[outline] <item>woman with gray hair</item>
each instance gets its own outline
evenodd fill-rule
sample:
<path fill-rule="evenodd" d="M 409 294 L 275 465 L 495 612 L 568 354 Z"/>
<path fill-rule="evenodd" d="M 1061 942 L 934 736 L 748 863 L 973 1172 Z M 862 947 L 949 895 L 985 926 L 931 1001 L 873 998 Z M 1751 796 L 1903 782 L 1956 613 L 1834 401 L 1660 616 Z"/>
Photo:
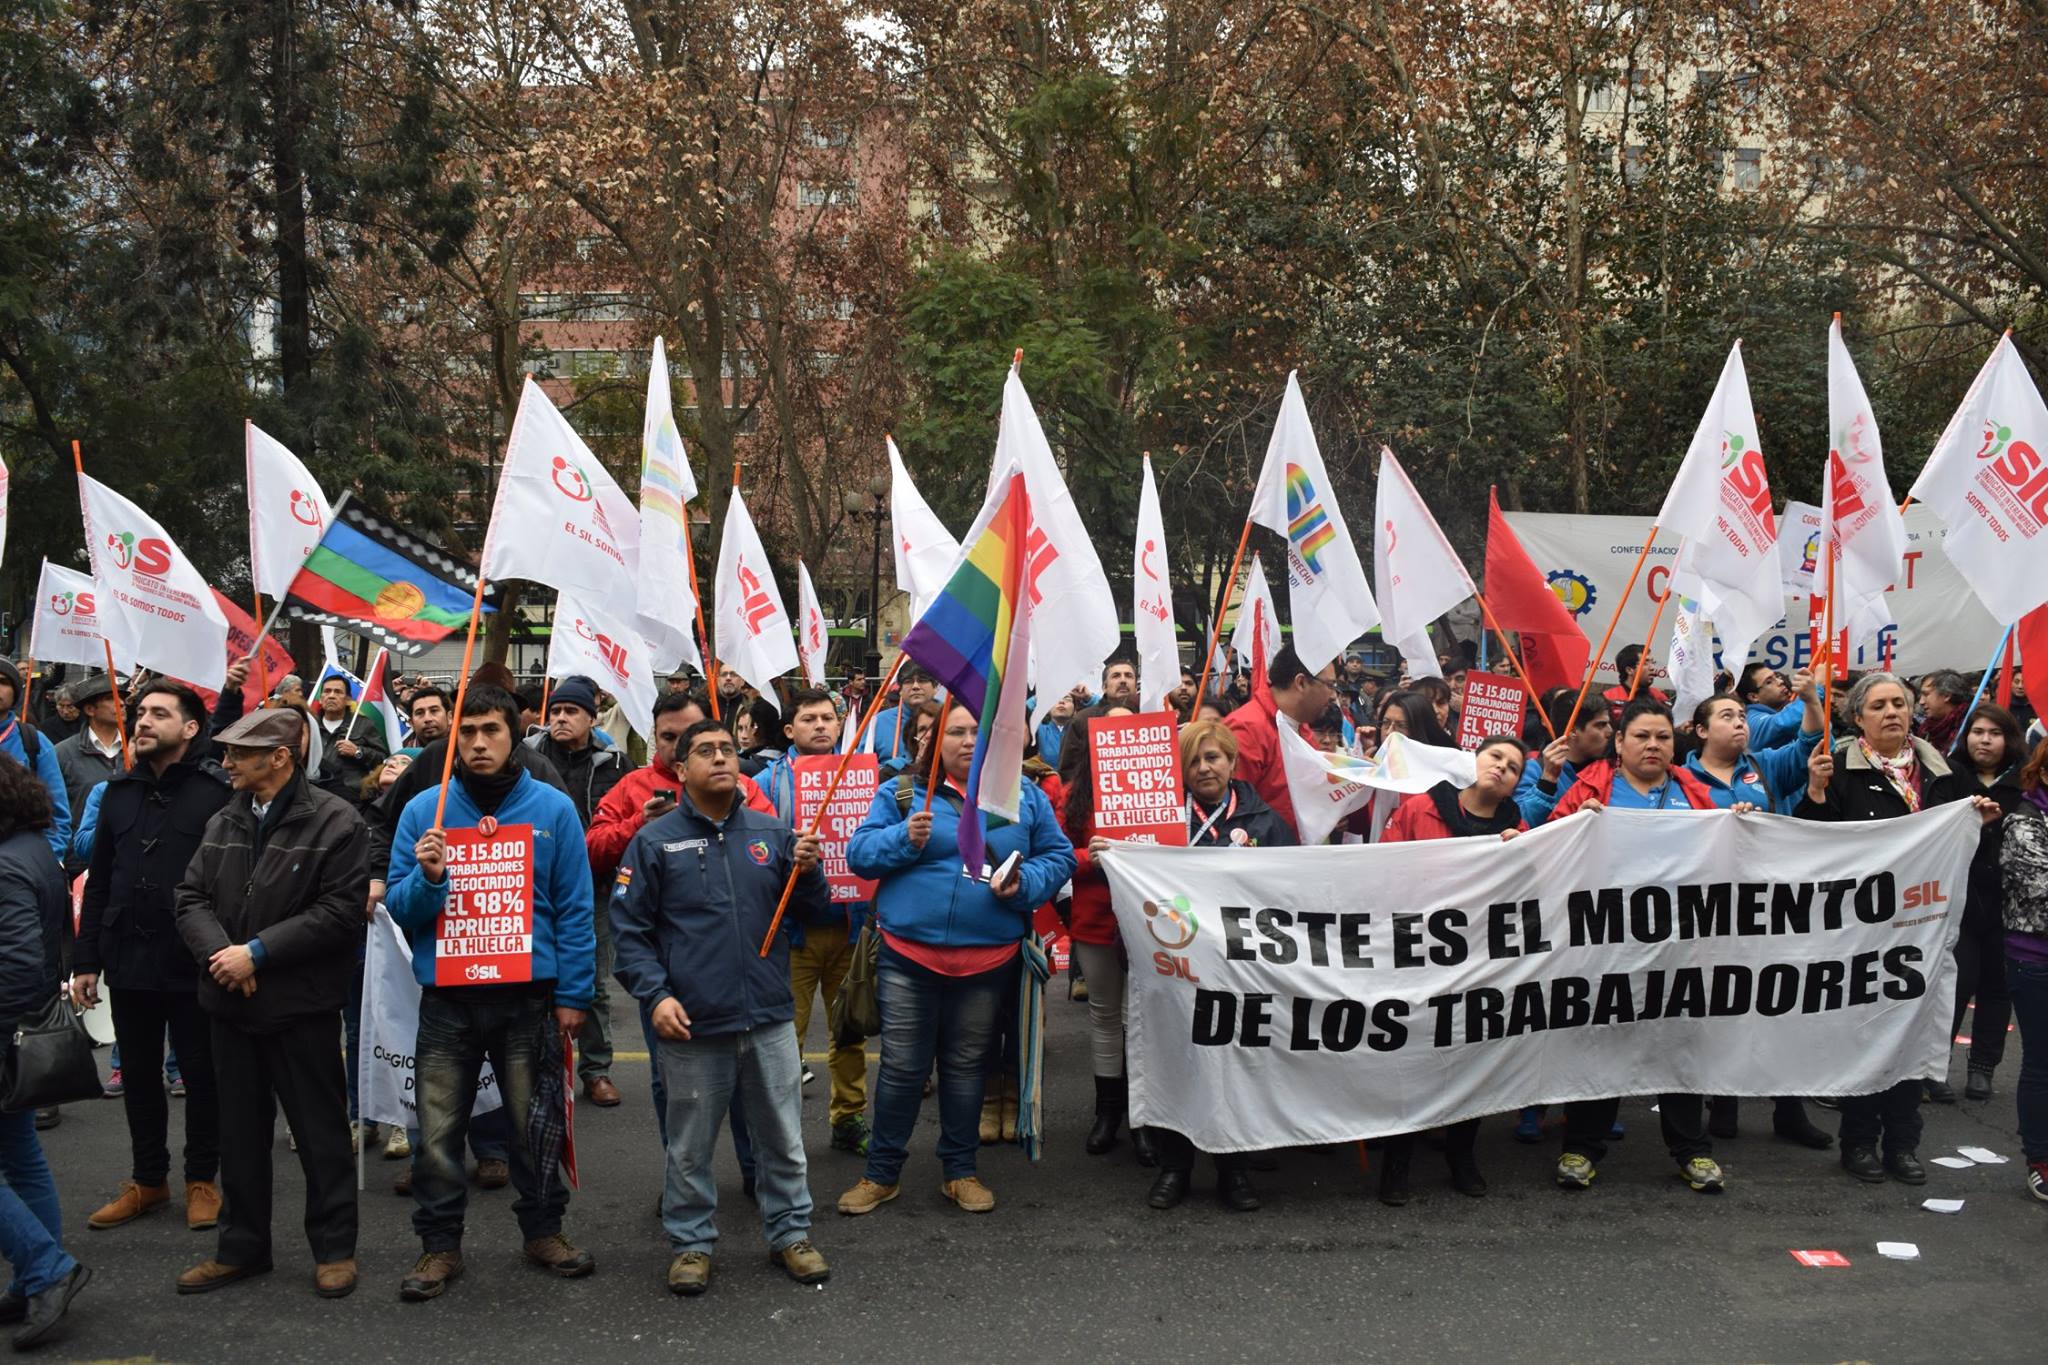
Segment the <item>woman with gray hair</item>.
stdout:
<path fill-rule="evenodd" d="M 1955 800 L 1971 799 L 1987 824 L 2001 815 L 1998 803 L 1972 793 L 1973 781 L 1952 770 L 1939 749 L 1912 734 L 1912 699 L 1904 683 L 1889 673 L 1873 672 L 1859 679 L 1849 691 L 1848 705 L 1855 734 L 1844 747 L 1840 762 L 1826 745 L 1815 750 L 1809 760 L 1807 791 L 1794 813 L 1799 818 L 1822 821 L 1861 821 L 1896 818 Z M 1918 1113 L 1923 1078 L 1904 1079 L 1881 1093 L 1840 1100 L 1842 1167 L 1858 1179 L 1880 1184 L 1888 1177 L 1916 1186 L 1928 1178 L 1915 1153 L 1923 1126 Z"/>

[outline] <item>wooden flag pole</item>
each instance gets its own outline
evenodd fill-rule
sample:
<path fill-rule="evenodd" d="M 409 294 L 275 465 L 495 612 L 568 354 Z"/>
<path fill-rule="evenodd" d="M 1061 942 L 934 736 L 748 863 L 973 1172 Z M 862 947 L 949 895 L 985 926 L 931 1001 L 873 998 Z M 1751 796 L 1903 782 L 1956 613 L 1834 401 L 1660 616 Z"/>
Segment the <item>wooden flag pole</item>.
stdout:
<path fill-rule="evenodd" d="M 548 708 L 552 679 L 544 665 L 543 688 L 540 700 L 539 712 L 543 726 L 545 726 L 548 718 Z"/>
<path fill-rule="evenodd" d="M 700 662 L 708 672 L 711 658 L 710 641 L 705 625 L 701 594 L 690 534 L 688 510 L 685 505 L 682 519 L 685 557 L 690 585 L 695 605 L 696 626 L 700 651 Z M 709 708 L 712 719 L 719 719 L 715 685 L 710 688 Z"/>
<path fill-rule="evenodd" d="M 932 752 L 931 764 L 927 777 L 927 792 L 922 810 L 925 814 L 930 811 L 939 775 L 946 715 L 952 708 L 950 697 L 947 702 L 941 704 L 941 714 L 935 723 L 931 736 Z"/>
<path fill-rule="evenodd" d="M 855 749 L 850 748 L 842 754 L 826 791 L 805 832 L 806 838 L 815 835 L 849 765 Z M 793 865 L 782 891 L 768 930 L 757 956 L 767 956 L 786 911 L 798 873 Z M 886 681 L 876 692 L 863 716 L 858 734 L 865 731 L 879 709 L 882 696 L 887 693 Z M 893 680 L 896 670 L 892 668 L 889 678 Z M 903 656 L 899 655 L 897 667 L 901 666 Z"/>
<path fill-rule="evenodd" d="M 1253 524 L 1249 515 L 1244 524 L 1237 544 L 1230 571 L 1223 586 L 1223 591 L 1206 651 L 1194 704 L 1198 709 L 1207 694 L 1206 685 L 1217 654 L 1221 648 L 1221 630 Z"/>
<path fill-rule="evenodd" d="M 463 657 L 447 739 L 447 744 L 432 828 L 442 828 L 456 752 L 459 745 L 459 726 L 471 674 L 473 655 L 485 586 L 480 560 L 477 582 L 466 632 Z M 520 742 L 515 735 L 514 744 Z"/>
<path fill-rule="evenodd" d="M 1647 556 L 1656 540 L 1659 528 L 1653 525 L 1638 555 L 1621 598 L 1598 647 L 1589 658 L 1580 689 L 1566 727 L 1567 736 L 1575 729 L 1577 720 L 1597 669 L 1604 656 L 1636 584 Z"/>
<path fill-rule="evenodd" d="M 1658 603 L 1643 650 L 1632 676 L 1628 693 L 1628 701 L 1634 701 L 1650 665 L 1655 637 L 1665 610 L 1674 593 L 1667 584 L 1667 591 Z"/>
<path fill-rule="evenodd" d="M 1483 595 L 1475 588 L 1474 595 L 1488 624 L 1500 638 L 1501 646 L 1528 691 L 1530 702 L 1536 706 L 1539 716 L 1552 739 L 1558 738 L 1547 712 L 1541 705 L 1539 696 L 1516 651 L 1510 646 L 1507 635 L 1496 619 Z"/>

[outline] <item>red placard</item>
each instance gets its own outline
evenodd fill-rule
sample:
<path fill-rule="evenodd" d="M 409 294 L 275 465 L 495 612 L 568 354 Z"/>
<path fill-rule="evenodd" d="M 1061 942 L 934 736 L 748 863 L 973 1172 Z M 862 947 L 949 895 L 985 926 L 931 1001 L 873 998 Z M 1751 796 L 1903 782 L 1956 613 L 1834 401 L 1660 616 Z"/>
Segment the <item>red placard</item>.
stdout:
<path fill-rule="evenodd" d="M 848 904 L 873 900 L 877 882 L 855 876 L 848 869 L 847 852 L 851 836 L 865 820 L 879 787 L 878 758 L 872 754 L 856 754 L 849 760 L 841 782 L 818 825 L 822 864 L 835 903 Z M 794 783 L 794 825 L 799 831 L 809 828 L 826 795 L 841 760 L 836 754 L 796 756 L 792 760 Z"/>
<path fill-rule="evenodd" d="M 1460 748 L 1474 751 L 1486 737 L 1501 734 L 1519 734 L 1522 730 L 1528 699 L 1526 687 L 1516 678 L 1469 670 L 1462 699 L 1458 741 Z"/>
<path fill-rule="evenodd" d="M 1183 787 L 1176 724 L 1170 712 L 1128 716 L 1090 718 L 1088 725 L 1092 778 L 1095 790 L 1094 832 L 1104 838 L 1134 842 L 1186 846 L 1187 834 Z"/>
<path fill-rule="evenodd" d="M 531 982 L 533 943 L 534 830 L 531 824 L 501 825 L 487 815 L 474 827 L 446 831 L 448 894 L 436 926 L 435 984 L 440 987 Z"/>

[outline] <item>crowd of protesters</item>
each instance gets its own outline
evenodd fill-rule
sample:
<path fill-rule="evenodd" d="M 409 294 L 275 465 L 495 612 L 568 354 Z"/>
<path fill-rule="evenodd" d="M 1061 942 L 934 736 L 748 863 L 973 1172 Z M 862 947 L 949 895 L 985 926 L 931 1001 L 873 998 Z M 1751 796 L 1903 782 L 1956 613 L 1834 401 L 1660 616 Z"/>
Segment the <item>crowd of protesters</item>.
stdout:
<path fill-rule="evenodd" d="M 592 1274 L 597 1258 L 569 1236 L 558 1133 L 526 1116 L 561 1111 L 570 1053 L 580 1103 L 615 1107 L 613 1013 L 631 1009 L 648 1047 L 655 1132 L 667 1158 L 659 1208 L 675 1294 L 709 1290 L 718 1242 L 714 1147 L 729 1127 L 771 1261 L 800 1284 L 823 1282 L 802 1121 L 806 1036 L 819 1005 L 834 1019 L 851 974 L 867 974 L 879 1017 L 879 1064 L 871 1079 L 860 1030 L 828 1025 L 829 1145 L 865 1162 L 836 1211 L 869 1216 L 899 1197 L 920 1109 L 936 1100 L 938 1190 L 965 1213 L 998 1207 L 977 1163 L 981 1146 L 1035 1134 L 1035 918 L 1048 907 L 1072 945 L 1072 997 L 1086 1002 L 1094 1121 L 1074 1142 L 1100 1157 L 1128 1138 L 1159 1211 L 1187 1198 L 1197 1152 L 1184 1134 L 1130 1126 L 1124 1002 L 1128 958 L 1098 860 L 1113 846 L 1096 822 L 1088 721 L 1138 710 L 1137 668 L 1113 658 L 1096 686 L 1077 687 L 1031 735 L 1019 817 L 987 828 L 984 878 L 961 875 L 962 814 L 978 737 L 977 717 L 907 662 L 886 696 L 860 671 L 838 688 L 763 697 L 730 672 L 706 692 L 674 677 L 642 738 L 588 677 L 523 688 L 499 665 L 457 683 L 402 678 L 394 689 L 407 740 L 395 748 L 357 713 L 346 678 L 279 678 L 251 708 L 244 662 L 215 701 L 167 678 L 86 676 L 30 691 L 21 666 L 0 664 L 0 1000 L 20 1019 L 65 989 L 78 1008 L 109 1004 L 131 1168 L 86 1224 L 105 1231 L 180 1205 L 188 1227 L 215 1231 L 213 1253 L 175 1277 L 177 1293 L 206 1293 L 273 1269 L 272 1163 L 280 1109 L 302 1171 L 315 1292 L 337 1298 L 357 1287 L 357 1145 L 400 1159 L 421 1250 L 397 1288 L 411 1302 L 438 1298 L 463 1274 L 468 1186 L 510 1186 L 525 1259 L 562 1278 Z M 1912 683 L 1875 671 L 1830 689 L 1832 745 L 1816 679 L 1753 663 L 1681 718 L 1624 649 L 1619 684 L 1584 703 L 1569 689 L 1534 698 L 1522 730 L 1477 744 L 1477 782 L 1394 799 L 1335 840 L 1511 839 L 1539 824 L 1605 809 L 1768 811 L 1814 821 L 1893 819 L 1942 802 L 1973 801 L 1985 822 L 1956 941 L 1955 1027 L 1975 1008 L 1962 1101 L 1989 1098 L 2013 1018 L 2024 1050 L 2016 1090 L 2029 1191 L 2048 1202 L 2048 748 L 2024 707 L 1983 702 L 1970 679 L 1940 671 Z M 1363 755 L 1388 736 L 1452 746 L 1469 649 L 1445 654 L 1440 677 L 1390 677 L 1351 657 L 1311 672 L 1284 646 L 1255 680 L 1232 674 L 1209 696 L 1191 669 L 1172 692 L 1191 846 L 1278 848 L 1299 843 L 1278 728 Z M 436 925 L 450 896 L 450 830 L 531 828 L 531 981 L 452 985 L 436 971 Z M 70 1254 L 39 1136 L 64 1120 L 55 1108 L 0 1116 L 0 1240 L 15 1275 L 0 1304 L 23 1348 L 51 1336 L 92 1272 Z M 419 987 L 416 1129 L 361 1123 L 354 1069 L 366 921 L 380 904 L 407 938 Z M 1838 1133 L 1823 1132 L 1797 1095 L 1775 1101 L 1773 1132 L 1838 1159 L 1854 1179 L 1922 1184 L 1919 1105 L 1959 1102 L 1946 1074 L 1839 1101 Z M 867 712 L 881 783 L 845 861 L 877 888 L 870 902 L 835 902 L 796 797 L 801 760 L 832 754 Z M 1705 1195 L 1726 1187 L 1712 1144 L 1738 1131 L 1734 1099 L 1666 1093 L 1657 1102 L 1663 1140 L 1682 1180 Z M 1584 1190 L 1620 1128 L 1617 1099 L 1565 1104 L 1555 1183 Z M 1273 1155 L 1216 1153 L 1216 1196 L 1232 1211 L 1260 1208 L 1253 1176 Z M 1473 1118 L 1445 1128 L 1440 1144 L 1455 1191 L 1485 1196 Z M 1416 1133 L 1377 1142 L 1379 1200 L 1407 1205 Z M 503 1104 L 471 1118 L 486 1062 Z M 1542 1141 L 1542 1113 L 1515 1115 L 1517 1138 Z M 171 1099 L 184 1115 L 173 1180 Z M 84 876 L 75 924 L 65 883 Z"/>

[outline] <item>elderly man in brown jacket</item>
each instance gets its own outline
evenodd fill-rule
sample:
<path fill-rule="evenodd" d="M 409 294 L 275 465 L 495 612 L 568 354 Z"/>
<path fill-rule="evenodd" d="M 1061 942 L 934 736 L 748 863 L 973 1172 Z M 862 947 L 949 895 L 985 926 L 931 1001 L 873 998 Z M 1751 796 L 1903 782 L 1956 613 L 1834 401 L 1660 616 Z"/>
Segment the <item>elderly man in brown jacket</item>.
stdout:
<path fill-rule="evenodd" d="M 178 1277 L 178 1293 L 202 1293 L 271 1269 L 272 1153 L 276 1110 L 281 1106 L 297 1144 L 306 1184 L 306 1224 L 316 1263 L 315 1288 L 322 1297 L 342 1297 L 354 1289 L 357 1212 L 343 1064 L 339 1049 L 340 1012 L 351 987 L 369 885 L 368 833 L 351 803 L 311 785 L 299 763 L 305 720 L 295 709 L 263 709 L 219 734 L 236 794 L 212 819 L 177 891 L 177 922 L 183 941 L 202 969 L 197 991 L 210 1020 L 220 1101 L 223 1208 L 216 1254 Z"/>

